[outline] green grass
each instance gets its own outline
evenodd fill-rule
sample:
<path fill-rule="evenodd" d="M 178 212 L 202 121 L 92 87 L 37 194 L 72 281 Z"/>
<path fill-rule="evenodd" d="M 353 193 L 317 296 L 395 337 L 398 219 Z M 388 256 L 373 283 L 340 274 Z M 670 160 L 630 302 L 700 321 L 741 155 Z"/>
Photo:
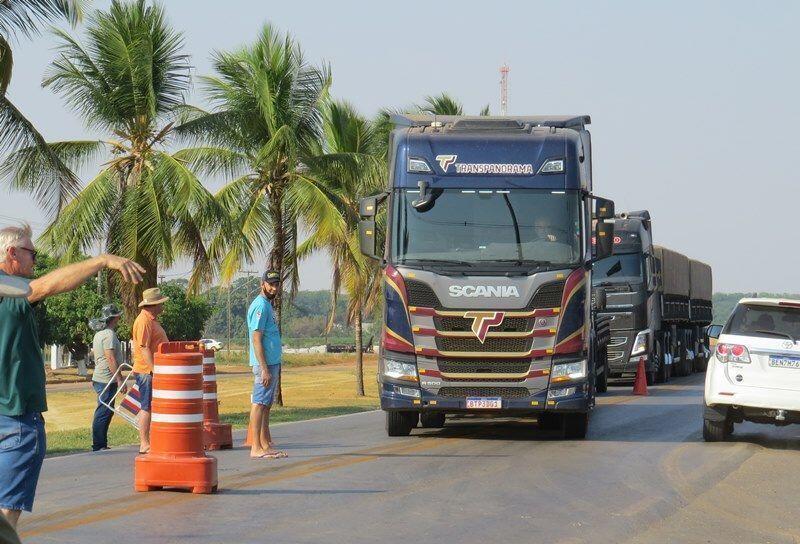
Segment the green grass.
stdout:
<path fill-rule="evenodd" d="M 284 367 L 299 367 L 346 363 L 355 364 L 355 354 L 283 354 L 282 359 L 282 363 Z M 234 366 L 249 366 L 249 355 L 244 353 L 238 352 L 229 353 L 224 350 L 217 352 L 215 359 L 216 365 L 221 366 L 231 365 Z M 364 361 L 372 360 L 376 355 L 373 354 L 364 354 Z"/>
<path fill-rule="evenodd" d="M 317 408 L 281 408 L 277 407 L 272 411 L 270 419 L 272 423 L 281 423 L 328 417 L 366 411 L 374 408 L 366 406 L 348 405 Z M 52 431 L 47 433 L 47 455 L 51 456 L 90 450 L 92 441 L 90 428 L 80 428 L 64 431 Z M 110 447 L 125 446 L 138 443 L 138 433 L 131 425 L 115 425 L 109 428 L 109 443 Z M 238 413 L 221 414 L 221 422 L 231 424 L 234 429 L 246 428 L 249 420 L 249 412 L 236 412 Z"/>

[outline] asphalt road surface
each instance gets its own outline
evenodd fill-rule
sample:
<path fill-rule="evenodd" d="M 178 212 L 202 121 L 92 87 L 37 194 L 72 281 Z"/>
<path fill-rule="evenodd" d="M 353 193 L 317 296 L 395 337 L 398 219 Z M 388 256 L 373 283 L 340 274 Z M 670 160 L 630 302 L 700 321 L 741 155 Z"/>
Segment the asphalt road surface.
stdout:
<path fill-rule="evenodd" d="M 629 397 L 630 386 L 615 388 L 598 400 L 587 441 L 566 442 L 538 430 L 532 421 L 454 419 L 442 430 L 415 430 L 410 438 L 386 438 L 381 411 L 275 426 L 274 436 L 291 457 L 283 460 L 250 460 L 244 448 L 218 453 L 220 492 L 203 497 L 183 492 L 135 493 L 132 488 L 134 451 L 129 448 L 46 460 L 33 514 L 24 514 L 20 529 L 25 543 L 224 543 L 428 543 L 531 543 L 643 543 L 660 542 L 779 543 L 800 541 L 800 516 L 796 513 L 800 487 L 800 428 L 738 424 L 731 442 L 705 445 L 701 437 L 702 374 L 650 389 L 650 397 Z"/>

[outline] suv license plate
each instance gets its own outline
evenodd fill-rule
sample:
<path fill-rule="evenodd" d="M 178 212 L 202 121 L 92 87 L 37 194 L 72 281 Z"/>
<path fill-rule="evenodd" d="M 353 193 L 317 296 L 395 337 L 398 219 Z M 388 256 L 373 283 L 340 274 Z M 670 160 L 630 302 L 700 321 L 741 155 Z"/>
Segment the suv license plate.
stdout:
<path fill-rule="evenodd" d="M 800 358 L 789 357 L 779 356 L 770 356 L 769 361 L 769 366 L 773 367 L 784 368 L 793 368 L 800 369 Z"/>
<path fill-rule="evenodd" d="M 491 397 L 487 398 L 475 397 L 467 397 L 466 402 L 466 409 L 502 409 L 502 401 L 501 397 Z"/>

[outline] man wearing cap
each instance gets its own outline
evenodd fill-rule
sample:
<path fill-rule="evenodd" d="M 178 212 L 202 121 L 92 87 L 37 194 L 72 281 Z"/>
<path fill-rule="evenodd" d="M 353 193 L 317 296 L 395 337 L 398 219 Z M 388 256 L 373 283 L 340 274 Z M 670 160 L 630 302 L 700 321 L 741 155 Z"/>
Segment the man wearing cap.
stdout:
<path fill-rule="evenodd" d="M 281 339 L 274 311 L 270 301 L 274 299 L 280 284 L 280 274 L 270 270 L 263 274 L 261 280 L 261 292 L 250 305 L 247 315 L 248 328 L 250 332 L 250 365 L 253 369 L 254 381 L 249 428 L 249 435 L 251 439 L 251 458 L 285 458 L 287 453 L 274 449 L 269 428 L 269 412 L 279 385 L 281 357 Z"/>
<path fill-rule="evenodd" d="M 141 408 L 137 417 L 139 426 L 140 446 L 139 453 L 147 453 L 150 449 L 150 433 L 152 386 L 152 377 L 154 365 L 154 356 L 159 344 L 168 341 L 167 335 L 157 319 L 163 311 L 164 303 L 170 299 L 162 295 L 159 288 L 152 288 L 144 291 L 142 302 L 138 305 L 141 310 L 134 322 L 132 329 L 133 371 L 136 383 L 139 388 Z"/>
<path fill-rule="evenodd" d="M 127 282 L 140 283 L 144 269 L 129 259 L 106 254 L 56 269 L 29 282 L 30 293 L 19 298 L 0 297 L 0 511 L 14 528 L 22 511 L 31 511 L 40 472 L 46 449 L 46 440 L 42 413 L 47 411 L 44 362 L 33 305 L 49 297 L 75 289 L 102 269 L 107 268 L 119 271 Z M 4 294 L 25 278 L 33 277 L 37 253 L 33 245 L 30 225 L 0 228 L 0 273 Z"/>
<path fill-rule="evenodd" d="M 95 365 L 92 377 L 93 387 L 98 396 L 98 401 L 93 420 L 92 429 L 92 451 L 109 450 L 107 436 L 109 426 L 114 412 L 108 406 L 114 407 L 114 398 L 118 390 L 122 388 L 124 383 L 122 375 L 117 373 L 118 365 L 123 362 L 123 356 L 121 344 L 115 331 L 122 312 L 112 303 L 102 308 L 100 318 L 91 322 L 92 327 L 97 331 L 93 339 L 93 350 Z"/>

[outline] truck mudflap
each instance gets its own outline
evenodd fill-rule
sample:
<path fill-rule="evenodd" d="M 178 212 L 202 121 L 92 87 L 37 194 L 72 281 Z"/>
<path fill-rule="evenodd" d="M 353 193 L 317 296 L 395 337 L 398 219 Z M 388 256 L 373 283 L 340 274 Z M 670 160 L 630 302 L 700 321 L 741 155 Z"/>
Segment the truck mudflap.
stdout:
<path fill-rule="evenodd" d="M 548 399 L 548 390 L 542 390 L 530 396 L 514 398 L 502 398 L 502 405 L 501 409 L 481 410 L 466 409 L 466 398 L 443 397 L 424 390 L 420 390 L 420 397 L 416 398 L 399 393 L 395 384 L 382 384 L 380 399 L 382 411 L 444 411 L 450 413 L 457 412 L 511 414 L 527 414 L 544 411 L 552 411 L 562 413 L 586 413 L 593 407 L 594 401 L 588 392 L 587 384 L 577 384 L 575 393 L 554 399 Z"/>

